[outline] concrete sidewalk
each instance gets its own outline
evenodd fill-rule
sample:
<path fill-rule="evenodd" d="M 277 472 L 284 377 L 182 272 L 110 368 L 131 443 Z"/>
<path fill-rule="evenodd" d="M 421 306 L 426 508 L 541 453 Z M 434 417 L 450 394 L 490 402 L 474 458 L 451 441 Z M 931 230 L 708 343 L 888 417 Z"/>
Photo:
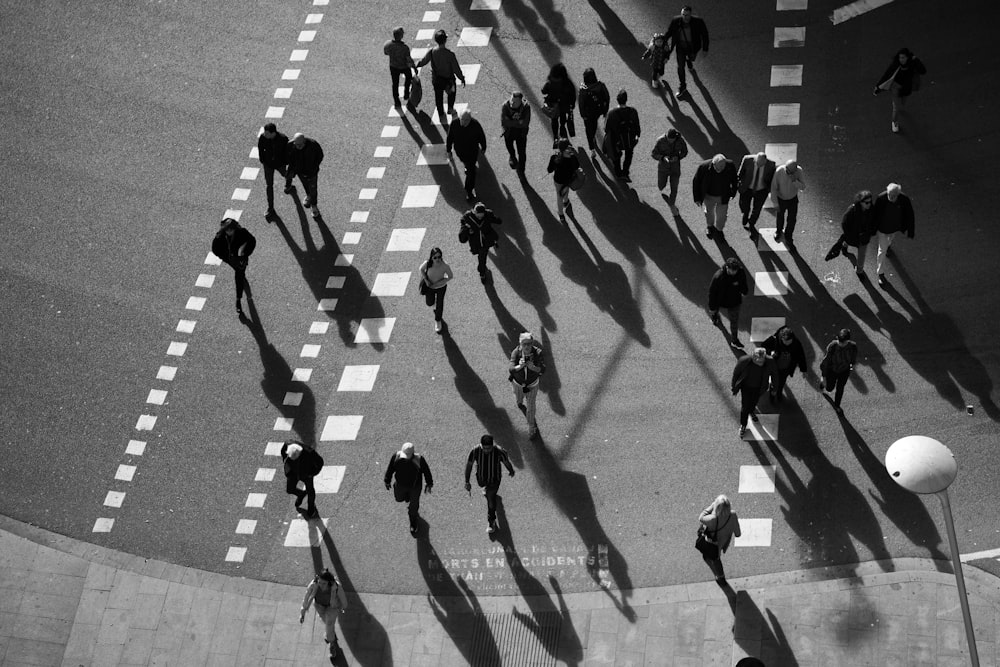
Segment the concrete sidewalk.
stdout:
<path fill-rule="evenodd" d="M 897 560 L 730 580 L 731 590 L 720 589 L 714 582 L 635 590 L 624 599 L 601 592 L 562 595 L 555 580 L 549 580 L 553 595 L 478 597 L 458 582 L 465 595 L 452 597 L 375 595 L 350 596 L 351 607 L 338 630 L 341 653 L 336 664 L 393 665 L 539 664 L 731 666 L 747 654 L 760 658 L 767 666 L 872 665 L 969 665 L 954 576 L 927 559 Z M 136 557 L 69 539 L 0 516 L 0 666 L 47 665 L 81 666 L 144 665 L 312 666 L 328 664 L 321 627 L 311 609 L 303 626 L 297 620 L 304 588 L 235 578 Z M 997 664 L 1000 628 L 1000 580 L 972 567 L 965 568 L 982 666 Z"/>

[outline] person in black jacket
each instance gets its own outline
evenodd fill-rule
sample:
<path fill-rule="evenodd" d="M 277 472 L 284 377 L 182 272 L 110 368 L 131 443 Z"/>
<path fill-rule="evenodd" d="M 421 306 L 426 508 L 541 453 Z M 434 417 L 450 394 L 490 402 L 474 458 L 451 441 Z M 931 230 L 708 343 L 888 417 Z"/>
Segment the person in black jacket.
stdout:
<path fill-rule="evenodd" d="M 286 191 L 291 187 L 294 177 L 297 175 L 306 193 L 306 198 L 303 204 L 304 208 L 312 208 L 312 218 L 321 219 L 321 213 L 318 207 L 318 174 L 324 155 L 322 148 L 316 140 L 306 137 L 300 132 L 294 134 L 288 148 L 288 169 L 286 175 Z"/>
<path fill-rule="evenodd" d="M 703 208 L 706 221 L 706 236 L 711 239 L 716 236 L 720 239 L 724 239 L 724 229 L 728 214 L 729 201 L 738 193 L 738 173 L 733 162 L 720 153 L 701 163 L 696 169 L 692 182 L 692 192 L 695 204 Z"/>
<path fill-rule="evenodd" d="M 874 231 L 872 211 L 873 197 L 871 191 L 863 190 L 856 193 L 853 204 L 848 207 L 842 218 L 842 233 L 827 254 L 825 259 L 829 261 L 841 254 L 847 255 L 846 248 L 849 246 L 857 249 L 857 258 L 855 264 L 856 274 L 861 280 L 865 279 L 864 269 L 869 241 Z"/>
<path fill-rule="evenodd" d="M 288 440 L 283 445 L 280 451 L 286 480 L 286 493 L 296 496 L 295 505 L 296 510 L 300 508 L 303 498 L 307 498 L 307 506 L 304 516 L 309 519 L 319 517 L 315 502 L 316 494 L 313 479 L 322 467 L 323 463 L 322 459 L 317 452 L 298 441 Z M 299 490 L 297 484 L 301 481 L 305 489 Z"/>
<path fill-rule="evenodd" d="M 903 108 L 907 99 L 914 91 L 919 90 L 921 77 L 926 74 L 926 69 L 923 63 L 907 48 L 903 48 L 898 51 L 890 64 L 874 87 L 873 94 L 877 95 L 886 90 L 890 91 L 892 95 L 891 129 L 893 133 L 899 133 L 898 114 Z"/>
<path fill-rule="evenodd" d="M 574 110 L 577 99 L 577 90 L 571 80 L 564 64 L 556 63 L 551 67 L 549 75 L 541 90 L 544 102 L 548 106 L 554 108 L 556 111 L 551 120 L 552 131 L 555 138 L 570 138 L 575 136 Z"/>
<path fill-rule="evenodd" d="M 277 130 L 273 121 L 264 125 L 262 134 L 258 138 L 258 157 L 264 170 L 266 188 L 267 208 L 265 219 L 269 222 L 275 217 L 273 188 L 274 172 L 277 171 L 282 177 L 286 177 L 286 168 L 288 161 L 288 137 Z M 286 184 L 285 193 L 290 194 L 292 190 Z"/>
<path fill-rule="evenodd" d="M 511 169 L 517 169 L 519 176 L 523 176 L 526 163 L 526 144 L 531 118 L 531 107 L 524 101 L 522 91 L 513 91 L 510 99 L 503 104 L 501 110 L 501 121 L 502 133 L 509 156 L 509 165 Z"/>
<path fill-rule="evenodd" d="M 446 45 L 448 35 L 444 29 L 436 29 L 433 38 L 437 45 L 427 51 L 420 61 L 416 63 L 417 68 L 421 68 L 430 62 L 432 70 L 432 84 L 435 95 L 435 103 L 442 127 L 448 123 L 443 104 L 445 95 L 447 95 L 448 113 L 454 115 L 457 90 L 455 80 L 460 80 L 464 89 L 467 83 L 454 52 L 448 49 Z"/>
<path fill-rule="evenodd" d="M 808 373 L 804 349 L 801 343 L 789 327 L 783 325 L 777 329 L 775 333 L 766 339 L 762 345 L 775 364 L 774 372 L 771 379 L 770 394 L 771 403 L 783 401 L 783 389 L 788 378 L 793 375 L 796 367 L 804 374 Z"/>
<path fill-rule="evenodd" d="M 915 229 L 915 218 L 914 211 L 910 198 L 901 192 L 901 185 L 894 183 L 889 183 L 884 191 L 876 197 L 872 209 L 872 224 L 878 238 L 876 258 L 876 269 L 879 285 L 884 287 L 887 283 L 884 273 L 884 261 L 887 256 L 896 233 L 901 232 L 905 233 L 910 239 L 914 239 Z"/>
<path fill-rule="evenodd" d="M 744 435 L 750 418 L 756 423 L 759 419 L 756 413 L 756 407 L 760 397 L 769 385 L 771 380 L 774 376 L 774 362 L 768 357 L 765 348 L 757 347 L 751 354 L 741 356 L 736 362 L 732 376 L 731 389 L 733 395 L 740 394 L 741 398 L 740 422 L 739 435 L 741 439 Z"/>
<path fill-rule="evenodd" d="M 455 119 L 450 124 L 446 140 L 446 150 L 450 159 L 453 148 L 464 166 L 466 174 L 464 185 L 467 201 L 472 201 L 476 198 L 475 191 L 477 168 L 477 163 L 480 151 L 485 152 L 487 147 L 485 133 L 480 123 L 472 117 L 472 112 L 466 109 Z"/>
<path fill-rule="evenodd" d="M 461 219 L 461 229 L 460 236 L 466 237 L 470 252 L 478 257 L 478 272 L 484 285 L 489 281 L 490 273 L 486 266 L 486 261 L 489 249 L 496 246 L 498 242 L 498 234 L 492 227 L 501 224 L 501 220 L 480 201 L 470 210 L 465 212 Z"/>
<path fill-rule="evenodd" d="M 561 222 L 566 223 L 565 211 L 573 212 L 569 200 L 569 193 L 571 184 L 575 178 L 580 167 L 579 159 L 576 151 L 567 139 L 560 139 L 557 144 L 555 153 L 550 158 L 547 168 L 548 174 L 552 172 L 556 191 L 558 217 Z"/>
<path fill-rule="evenodd" d="M 241 301 L 246 285 L 246 278 L 245 274 L 248 260 L 255 248 L 256 241 L 253 235 L 246 229 L 241 227 L 236 219 L 226 218 L 220 222 L 220 228 L 212 242 L 212 252 L 224 262 L 230 265 L 234 269 L 236 292 L 236 309 L 238 314 L 243 315 Z M 248 301 L 252 301 L 252 296 L 248 296 Z"/>
<path fill-rule="evenodd" d="M 596 154 L 600 149 L 595 139 L 600 117 L 604 116 L 608 113 L 610 104 L 610 96 L 607 88 L 603 82 L 599 81 L 593 68 L 586 68 L 583 73 L 583 81 L 578 94 L 578 103 L 581 116 L 584 122 L 586 136 L 592 159 Z"/>
<path fill-rule="evenodd" d="M 407 502 L 411 535 L 417 536 L 418 528 L 420 496 L 423 489 L 429 494 L 432 492 L 433 482 L 431 471 L 425 457 L 415 453 L 413 443 L 408 442 L 403 444 L 401 450 L 393 454 L 389 462 L 384 478 L 386 490 L 392 488 L 396 502 Z M 395 477 L 395 484 L 391 482 Z"/>
<path fill-rule="evenodd" d="M 686 93 L 686 76 L 685 67 L 694 73 L 693 64 L 699 50 L 707 54 L 709 46 L 709 37 L 706 24 L 702 18 L 692 16 L 692 6 L 683 6 L 680 15 L 674 17 L 666 31 L 666 36 L 670 43 L 670 49 L 676 53 L 676 58 L 679 87 L 675 97 L 680 98 Z"/>
<path fill-rule="evenodd" d="M 746 273 L 739 260 L 734 257 L 727 258 L 724 264 L 714 275 L 709 286 L 709 301 L 708 308 L 713 325 L 721 326 L 721 319 L 718 311 L 722 308 L 726 308 L 729 319 L 731 340 L 730 345 L 735 348 L 743 348 L 742 344 L 738 338 L 739 323 L 739 315 L 743 296 L 748 293 L 748 286 Z"/>
<path fill-rule="evenodd" d="M 618 106 L 607 114 L 605 125 L 605 139 L 608 151 L 613 163 L 613 169 L 616 176 L 625 182 L 631 182 L 630 175 L 630 168 L 633 157 L 634 149 L 638 142 L 641 132 L 639 117 L 636 109 L 627 105 L 628 96 L 624 89 L 620 89 L 616 97 Z"/>

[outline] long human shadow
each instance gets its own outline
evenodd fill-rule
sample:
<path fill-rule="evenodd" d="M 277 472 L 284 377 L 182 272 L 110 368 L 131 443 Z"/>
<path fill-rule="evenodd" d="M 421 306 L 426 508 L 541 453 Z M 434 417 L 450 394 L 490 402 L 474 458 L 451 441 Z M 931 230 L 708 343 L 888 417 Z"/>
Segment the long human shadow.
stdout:
<path fill-rule="evenodd" d="M 320 520 L 310 520 L 309 525 L 311 547 L 310 552 L 315 573 L 320 574 L 324 568 L 323 546 L 329 559 L 329 568 L 348 594 L 348 611 L 340 617 L 340 631 L 357 664 L 363 667 L 380 667 L 387 664 L 393 664 L 392 648 L 386 630 L 365 606 L 363 598 L 357 594 L 349 575 L 343 566 L 335 545 L 328 531 Z M 349 664 L 344 652 L 340 652 L 334 664 L 345 666 Z"/>
<path fill-rule="evenodd" d="M 649 82 L 649 68 L 642 60 L 643 44 L 610 7 L 604 0 L 587 0 L 597 15 L 601 32 L 619 58 L 632 72 L 634 81 L 641 82 Z M 617 89 L 609 85 L 609 89 Z"/>
<path fill-rule="evenodd" d="M 549 582 L 558 596 L 559 606 L 554 603 L 550 595 L 541 582 L 525 568 L 515 546 L 502 498 L 497 496 L 497 505 L 498 529 L 494 539 L 504 547 L 504 557 L 514 580 L 524 598 L 530 598 L 531 613 L 524 613 L 515 608 L 512 612 L 515 618 L 533 633 L 544 648 L 554 659 L 573 667 L 583 662 L 584 652 L 556 578 L 549 574 Z M 533 614 L 537 612 L 555 614 L 561 616 L 561 631 L 555 642 L 551 641 Z"/>
<path fill-rule="evenodd" d="M 533 446 L 525 449 L 525 459 L 536 475 L 540 487 L 559 508 L 566 518 L 572 522 L 589 553 L 587 569 L 592 579 L 608 596 L 617 609 L 633 624 L 638 616 L 629 603 L 633 588 L 628 569 L 628 563 L 605 531 L 600 521 L 586 475 L 564 469 L 549 450 L 541 434 Z M 621 599 L 615 595 L 611 588 L 612 582 L 617 588 Z"/>
<path fill-rule="evenodd" d="M 723 589 L 734 617 L 734 641 L 750 655 L 759 648 L 759 655 L 753 655 L 768 665 L 780 665 L 784 667 L 795 667 L 799 664 L 794 656 L 792 648 L 778 620 L 770 610 L 766 609 L 767 620 L 747 591 L 736 591 L 726 584 Z"/>
<path fill-rule="evenodd" d="M 500 8 L 519 32 L 527 34 L 547 64 L 551 65 L 560 60 L 562 56 L 562 46 L 575 45 L 575 38 L 566 27 L 566 22 L 562 13 L 555 10 L 550 0 L 542 0 L 533 3 L 545 5 L 537 11 L 520 0 L 505 0 Z M 496 31 L 501 27 L 499 19 L 494 11 L 472 10 L 469 2 L 458 2 L 453 4 L 460 16 L 471 25 L 486 27 L 491 27 Z M 489 42 L 496 50 L 503 40 L 493 39 Z M 548 28 L 539 21 L 540 17 L 547 23 Z"/>
<path fill-rule="evenodd" d="M 521 436 L 517 433 L 508 413 L 497 406 L 487 386 L 467 361 L 458 344 L 451 336 L 446 327 L 442 333 L 443 344 L 447 358 L 453 370 L 455 387 L 461 397 L 472 409 L 487 433 L 491 434 L 498 443 L 507 450 L 512 464 L 518 468 L 524 468 L 524 463 L 519 443 Z M 497 384 L 506 383 L 506 373 L 496 376 Z"/>
<path fill-rule="evenodd" d="M 294 430 L 303 443 L 312 448 L 316 447 L 315 421 L 316 417 L 315 398 L 308 384 L 292 380 L 292 369 L 283 356 L 268 339 L 254 302 L 249 300 L 248 314 L 240 317 L 241 322 L 250 330 L 257 344 L 262 366 L 263 374 L 260 385 L 265 396 L 278 410 L 282 416 L 292 420 Z M 287 394 L 299 394 L 298 403 L 291 401 L 286 405 Z"/>
<path fill-rule="evenodd" d="M 669 122 L 682 136 L 688 144 L 691 155 L 682 164 L 682 183 L 686 177 L 690 181 L 698 162 L 697 158 L 708 159 L 713 155 L 712 148 L 713 144 L 706 132 L 693 116 L 685 112 L 682 105 L 690 103 L 689 97 L 682 101 L 676 99 L 669 88 L 661 88 L 661 97 L 669 115 Z M 690 196 L 690 188 L 687 192 Z"/>
<path fill-rule="evenodd" d="M 421 147 L 427 144 L 443 144 L 445 140 L 443 133 L 447 129 L 433 123 L 432 118 L 424 109 L 418 109 L 414 111 L 408 110 L 400 114 L 401 122 L 416 144 Z M 431 91 L 430 104 L 433 105 L 433 91 Z"/>
<path fill-rule="evenodd" d="M 420 528 L 416 543 L 417 557 L 419 566 L 429 590 L 428 601 L 437 621 L 449 636 L 468 664 L 501 665 L 500 651 L 494 637 L 485 623 L 481 623 L 479 627 L 483 639 L 477 643 L 479 650 L 473 655 L 472 633 L 476 617 L 482 615 L 482 609 L 475 594 L 460 576 L 455 577 L 446 569 L 431 542 L 430 525 L 420 517 Z"/>
<path fill-rule="evenodd" d="M 593 224 L 622 255 L 632 264 L 637 267 L 645 267 L 646 261 L 635 236 L 628 228 L 636 211 L 634 191 L 622 188 L 616 179 L 599 188 L 597 183 L 590 183 L 576 192 L 581 204 L 593 213 L 592 218 Z M 601 169 L 598 163 L 590 162 L 596 172 Z M 605 211 L 615 211 L 615 215 L 601 215 Z"/>
<path fill-rule="evenodd" d="M 731 159 L 738 160 L 750 151 L 744 141 L 735 134 L 708 90 L 697 73 L 693 72 L 691 77 L 702 95 L 712 115 L 710 120 L 698 105 L 692 102 L 691 106 L 694 113 L 705 127 L 709 137 L 711 154 L 722 153 Z"/>

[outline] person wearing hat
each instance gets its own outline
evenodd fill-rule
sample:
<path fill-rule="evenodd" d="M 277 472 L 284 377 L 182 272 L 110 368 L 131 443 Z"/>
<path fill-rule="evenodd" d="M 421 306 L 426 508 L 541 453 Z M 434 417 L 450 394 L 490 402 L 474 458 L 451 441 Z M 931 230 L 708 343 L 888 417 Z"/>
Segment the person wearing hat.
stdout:
<path fill-rule="evenodd" d="M 487 502 L 488 533 L 492 535 L 497 530 L 496 517 L 496 500 L 502 478 L 501 466 L 507 467 L 509 476 L 513 477 L 515 473 L 506 451 L 494 442 L 494 438 L 487 433 L 481 437 L 480 444 L 471 449 L 465 470 L 465 489 L 471 496 L 471 486 L 470 479 L 473 468 L 475 466 L 477 483 L 483 490 L 483 494 Z"/>
<path fill-rule="evenodd" d="M 338 615 L 346 613 L 348 602 L 343 588 L 333 575 L 327 568 L 321 573 L 315 576 L 308 586 L 300 610 L 299 624 L 304 623 L 306 613 L 310 605 L 314 606 L 317 616 L 323 621 L 325 632 L 324 641 L 330 645 L 329 654 L 331 663 L 336 664 L 335 659 L 338 655 L 335 626 Z"/>
<path fill-rule="evenodd" d="M 407 502 L 411 536 L 416 535 L 419 529 L 419 507 L 422 488 L 429 494 L 432 492 L 433 482 L 431 471 L 425 457 L 415 453 L 413 443 L 408 442 L 403 444 L 401 450 L 393 454 L 389 462 L 384 478 L 386 490 L 392 488 L 396 502 Z M 395 476 L 395 484 L 391 483 Z"/>
<path fill-rule="evenodd" d="M 461 226 L 460 237 L 466 237 L 470 252 L 478 257 L 478 272 L 484 285 L 489 281 L 490 271 L 485 267 L 489 249 L 497 246 L 499 237 L 493 227 L 502 223 L 500 219 L 480 201 L 472 209 L 464 213 L 460 222 Z"/>
<path fill-rule="evenodd" d="M 668 202 L 671 206 L 675 205 L 678 186 L 681 173 L 680 161 L 688 155 L 688 146 L 679 132 L 672 128 L 658 138 L 651 153 L 651 157 L 658 162 L 658 188 L 662 192 L 669 182 L 670 190 L 668 197 Z"/>
<path fill-rule="evenodd" d="M 509 380 L 512 385 L 517 406 L 526 416 L 530 432 L 529 437 L 535 438 L 539 433 L 536 420 L 536 396 L 541 375 L 545 372 L 546 368 L 542 346 L 535 340 L 530 332 L 522 332 L 519 336 L 519 345 L 511 352 L 509 366 Z"/>
<path fill-rule="evenodd" d="M 295 508 L 299 509 L 304 498 L 307 498 L 307 507 L 304 514 L 306 518 L 315 518 L 319 516 L 315 503 L 316 495 L 313 479 L 323 467 L 322 457 L 314 450 L 306 447 L 303 443 L 293 440 L 288 440 L 283 445 L 280 451 L 286 480 L 286 493 L 296 496 Z M 300 490 L 297 485 L 302 482 L 304 489 Z"/>
<path fill-rule="evenodd" d="M 464 185 L 467 201 L 473 201 L 476 196 L 475 192 L 477 172 L 477 163 L 480 152 L 486 152 L 487 144 L 485 133 L 480 123 L 474 119 L 470 110 L 464 109 L 458 117 L 452 121 L 449 127 L 446 139 L 446 150 L 450 160 L 453 149 L 465 167 L 465 178 Z"/>
<path fill-rule="evenodd" d="M 235 218 L 225 218 L 220 222 L 220 227 L 212 243 L 212 253 L 231 266 L 234 270 L 236 291 L 236 310 L 239 315 L 243 314 L 241 302 L 246 285 L 246 269 L 249 258 L 256 246 L 256 241 L 253 235 L 246 229 L 241 227 Z M 252 301 L 252 296 L 248 295 L 248 301 Z"/>
<path fill-rule="evenodd" d="M 286 190 L 292 187 L 294 177 L 297 175 L 306 193 L 306 198 L 302 205 L 306 208 L 312 208 L 312 217 L 318 220 L 322 217 L 318 205 L 318 174 L 324 154 L 321 146 L 316 140 L 306 137 L 303 133 L 299 132 L 294 134 L 288 148 L 288 165 L 286 175 Z"/>

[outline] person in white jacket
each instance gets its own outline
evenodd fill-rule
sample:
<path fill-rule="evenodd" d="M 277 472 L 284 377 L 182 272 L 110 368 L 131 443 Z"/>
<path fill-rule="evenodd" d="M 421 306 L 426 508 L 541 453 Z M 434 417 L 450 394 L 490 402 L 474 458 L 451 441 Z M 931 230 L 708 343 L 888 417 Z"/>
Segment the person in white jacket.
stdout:
<path fill-rule="evenodd" d="M 803 171 L 796 160 L 792 159 L 776 169 L 771 186 L 771 195 L 778 208 L 776 216 L 776 233 L 775 240 L 779 242 L 783 241 L 788 245 L 793 245 L 793 234 L 797 220 L 798 202 L 798 194 L 806 188 Z"/>
<path fill-rule="evenodd" d="M 300 623 L 304 623 L 305 616 L 310 604 L 315 608 L 317 616 L 322 620 L 325 626 L 325 641 L 330 645 L 330 659 L 332 664 L 338 655 L 335 631 L 335 623 L 338 616 L 346 612 L 348 604 L 345 592 L 340 584 L 328 569 L 316 576 L 307 587 L 300 612 Z"/>

